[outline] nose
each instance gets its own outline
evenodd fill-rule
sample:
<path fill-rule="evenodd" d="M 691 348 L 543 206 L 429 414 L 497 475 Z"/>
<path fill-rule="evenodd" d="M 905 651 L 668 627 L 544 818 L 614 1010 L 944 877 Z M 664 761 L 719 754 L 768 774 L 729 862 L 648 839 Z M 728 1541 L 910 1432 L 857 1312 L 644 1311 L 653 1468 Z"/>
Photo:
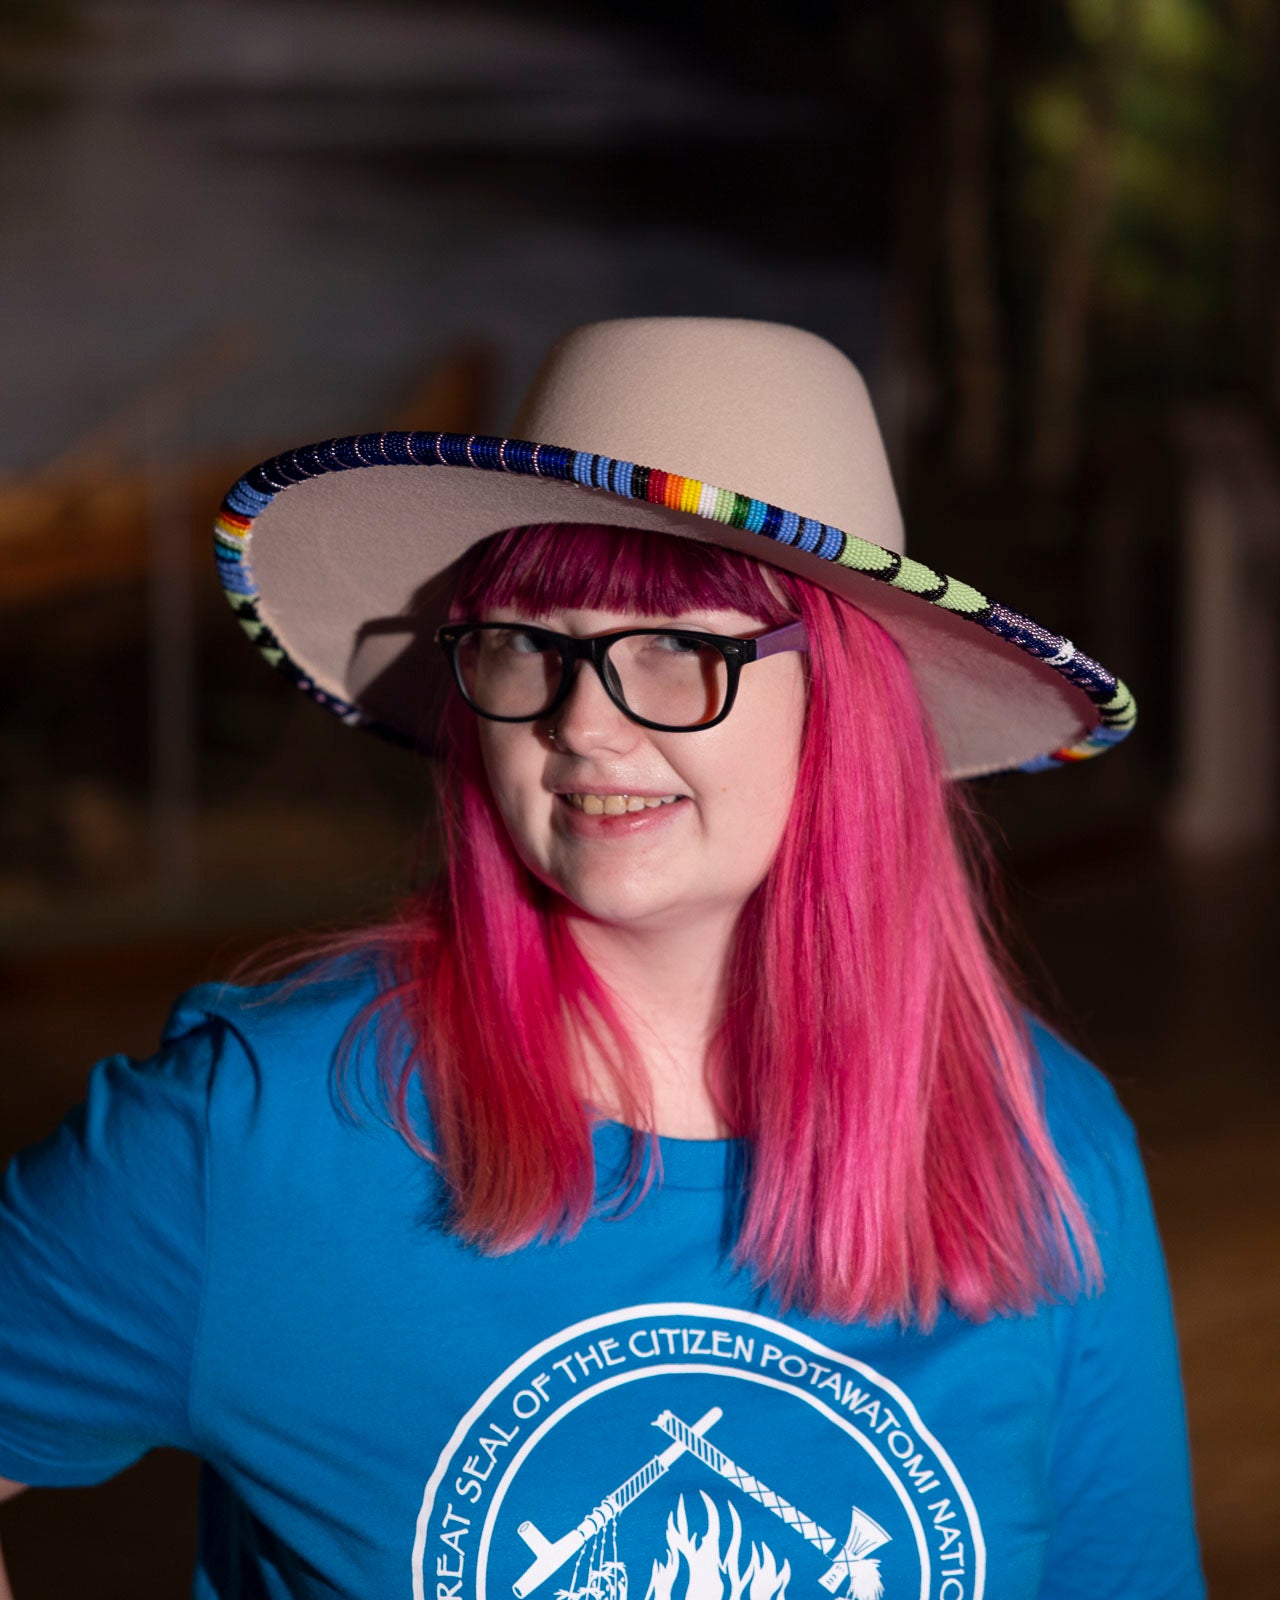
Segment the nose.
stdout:
<path fill-rule="evenodd" d="M 556 712 L 546 720 L 554 725 L 557 745 L 563 752 L 586 755 L 599 751 L 616 753 L 628 751 L 635 745 L 644 730 L 625 715 L 610 698 L 596 669 L 590 661 L 577 661 L 568 696 Z"/>

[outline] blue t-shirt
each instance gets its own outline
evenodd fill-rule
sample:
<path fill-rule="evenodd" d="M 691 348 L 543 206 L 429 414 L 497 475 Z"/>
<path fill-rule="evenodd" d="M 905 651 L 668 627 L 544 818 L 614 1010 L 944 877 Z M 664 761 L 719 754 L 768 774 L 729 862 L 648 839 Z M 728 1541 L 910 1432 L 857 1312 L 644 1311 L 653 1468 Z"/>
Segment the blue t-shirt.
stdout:
<path fill-rule="evenodd" d="M 576 1238 L 488 1258 L 442 1232 L 434 1172 L 362 1100 L 359 1063 L 345 1097 L 332 1069 L 343 1032 L 373 991 L 370 979 L 343 978 L 287 994 L 206 986 L 183 997 L 151 1062 L 110 1059 L 96 1067 L 87 1101 L 50 1140 L 14 1161 L 0 1191 L 0 1475 L 35 1485 L 92 1484 L 161 1443 L 196 1452 L 206 1463 L 196 1595 L 511 1600 L 798 1600 L 818 1594 L 910 1600 L 1030 1600 L 1030 1596 L 1181 1600 L 1201 1596 L 1175 1346 L 1160 1250 L 1131 1127 L 1102 1078 L 1049 1033 L 1038 1029 L 1051 1129 L 1096 1228 L 1108 1281 L 1100 1296 L 976 1325 L 946 1314 L 931 1334 L 786 1316 L 726 1265 L 736 1151 L 730 1142 L 661 1140 L 663 1180 L 625 1215 L 593 1219 Z M 625 1159 L 626 1131 L 606 1124 L 596 1136 L 602 1183 Z"/>

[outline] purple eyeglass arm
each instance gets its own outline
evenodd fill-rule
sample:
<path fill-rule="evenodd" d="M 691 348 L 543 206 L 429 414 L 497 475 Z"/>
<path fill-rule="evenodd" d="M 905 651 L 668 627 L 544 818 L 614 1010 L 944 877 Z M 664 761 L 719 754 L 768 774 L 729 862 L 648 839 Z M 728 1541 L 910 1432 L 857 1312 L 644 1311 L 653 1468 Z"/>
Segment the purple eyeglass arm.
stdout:
<path fill-rule="evenodd" d="M 809 645 L 805 623 L 796 621 L 782 626 L 756 638 L 754 642 L 756 647 L 755 659 L 759 660 L 775 654 L 790 651 L 808 652 Z"/>

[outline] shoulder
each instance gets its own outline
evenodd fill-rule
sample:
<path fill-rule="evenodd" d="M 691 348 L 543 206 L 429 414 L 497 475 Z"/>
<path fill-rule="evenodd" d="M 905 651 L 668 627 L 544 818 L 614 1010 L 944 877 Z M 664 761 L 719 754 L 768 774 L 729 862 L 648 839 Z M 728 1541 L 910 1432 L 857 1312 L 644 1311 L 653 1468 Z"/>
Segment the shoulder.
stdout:
<path fill-rule="evenodd" d="M 249 986 L 217 982 L 198 985 L 180 995 L 170 1010 L 156 1055 L 141 1066 L 148 1080 L 167 1080 L 200 1103 L 208 1133 L 239 1137 L 288 1123 L 327 1123 L 353 1088 L 352 1100 L 374 1104 L 383 1028 L 394 1027 L 386 1005 L 391 984 L 385 966 L 373 955 L 356 955 L 312 964 L 281 980 Z"/>
<path fill-rule="evenodd" d="M 1150 1204 L 1136 1130 L 1107 1077 L 1044 1022 L 1029 1017 L 1030 1036 L 1038 1059 L 1046 1121 L 1053 1143 L 1099 1237 L 1100 1247 L 1109 1233 L 1146 1220 Z"/>
<path fill-rule="evenodd" d="M 1132 1137 L 1132 1124 L 1106 1075 L 1044 1022 L 1033 1016 L 1027 1018 L 1031 1041 L 1038 1061 L 1047 1117 L 1055 1137 L 1077 1142 L 1090 1133 L 1103 1140 Z"/>
<path fill-rule="evenodd" d="M 1033 1019 L 1030 1032 L 1039 1057 L 1047 1121 L 1073 1186 L 1085 1209 L 1102 1266 L 1102 1281 L 1088 1292 L 1051 1306 L 1047 1320 L 1057 1352 L 1058 1388 L 1047 1480 L 1055 1515 L 1046 1554 L 1046 1592 L 1203 1597 L 1190 1498 L 1185 1425 L 1175 1337 L 1163 1254 L 1133 1125 L 1105 1076 L 1051 1030 Z"/>
<path fill-rule="evenodd" d="M 199 1099 L 200 1137 L 209 1179 L 211 1217 L 221 1224 L 293 1205 L 306 1211 L 334 1187 L 348 1193 L 390 1162 L 398 1173 L 406 1147 L 390 1123 L 386 1085 L 393 1058 L 409 1060 L 409 1048 L 402 1048 L 390 972 L 382 960 L 362 955 L 315 963 L 279 981 L 252 985 L 204 984 L 181 994 L 169 1014 L 157 1063 L 189 1081 Z M 409 1106 L 416 1115 L 419 1097 L 410 1092 Z"/>
<path fill-rule="evenodd" d="M 157 1050 L 142 1060 L 119 1054 L 103 1057 L 91 1071 L 85 1099 L 68 1117 L 55 1138 L 23 1155 L 29 1163 L 71 1142 L 107 1160 L 114 1153 L 127 1168 L 137 1148 L 197 1151 L 216 1125 L 256 1120 L 266 1108 L 314 1106 L 318 1114 L 330 1107 L 328 1088 L 345 1058 L 353 1065 L 374 1055 L 366 1046 L 377 1037 L 376 1007 L 385 987 L 377 963 L 361 956 L 306 969 L 280 982 L 247 987 L 209 982 L 180 994 L 165 1020 Z"/>
<path fill-rule="evenodd" d="M 162 1046 L 169 1051 L 181 1048 L 185 1041 L 202 1034 L 231 1034 L 254 1056 L 274 1052 L 321 1054 L 337 1051 L 350 1034 L 372 1018 L 388 986 L 387 972 L 374 954 L 358 954 L 311 964 L 280 980 L 251 986 L 217 982 L 199 985 L 178 996 L 163 1029 Z"/>

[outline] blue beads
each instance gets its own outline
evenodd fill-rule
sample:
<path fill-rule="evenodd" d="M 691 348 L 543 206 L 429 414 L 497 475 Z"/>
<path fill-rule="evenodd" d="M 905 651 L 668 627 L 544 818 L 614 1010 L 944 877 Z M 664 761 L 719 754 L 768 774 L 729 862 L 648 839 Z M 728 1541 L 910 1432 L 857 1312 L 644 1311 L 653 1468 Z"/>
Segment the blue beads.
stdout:
<path fill-rule="evenodd" d="M 824 526 L 821 522 L 808 518 L 803 518 L 800 522 L 798 537 L 796 541 L 799 548 L 811 553 L 816 551 L 819 543 L 824 533 Z"/>
<path fill-rule="evenodd" d="M 358 447 L 358 439 L 348 436 L 331 441 L 331 455 L 343 468 L 354 469 L 366 465 Z"/>
<path fill-rule="evenodd" d="M 1035 627 L 1026 618 L 997 602 L 992 604 L 985 625 L 989 631 L 1018 645 L 1025 648 L 1028 636 L 1027 630 Z M 1053 654 L 1054 650 L 1045 650 L 1045 654 Z"/>
<path fill-rule="evenodd" d="M 404 465 L 413 464 L 414 460 L 409 449 L 410 434 L 400 431 L 388 433 L 383 436 L 384 446 L 383 454 L 388 464 Z"/>
<path fill-rule="evenodd" d="M 989 630 L 1017 644 L 1031 655 L 1043 659 L 1058 655 L 1066 641 L 1011 609 L 996 603 L 991 607 L 991 614 L 986 624 Z M 1088 659 L 1077 657 L 1077 661 Z"/>
<path fill-rule="evenodd" d="M 419 465 L 440 465 L 443 459 L 439 450 L 440 435 L 434 432 L 414 431 L 406 436 L 406 449 L 411 463 Z"/>
<path fill-rule="evenodd" d="M 338 448 L 344 441 L 336 438 L 332 438 L 313 446 L 313 453 L 321 471 L 328 472 L 348 470 L 355 462 L 342 459 L 338 452 Z"/>
<path fill-rule="evenodd" d="M 542 446 L 538 456 L 538 468 L 540 476 L 568 481 L 574 481 L 574 463 L 578 453 L 561 447 Z"/>
<path fill-rule="evenodd" d="M 844 547 L 845 537 L 842 531 L 830 525 L 823 525 L 821 535 L 815 549 L 815 553 L 821 558 L 832 561 L 836 560 Z"/>
<path fill-rule="evenodd" d="M 437 448 L 443 463 L 449 465 L 466 466 L 470 464 L 468 452 L 469 436 L 453 433 L 443 433 L 438 436 Z"/>
<path fill-rule="evenodd" d="M 241 560 L 228 557 L 219 552 L 215 557 L 215 564 L 222 587 L 231 594 L 244 595 L 252 595 L 256 593 L 256 586 L 251 573 Z"/>
<path fill-rule="evenodd" d="M 367 465 L 388 464 L 385 452 L 385 433 L 367 433 L 358 436 L 355 441 L 357 453 L 361 461 Z"/>
<path fill-rule="evenodd" d="M 1078 652 L 1063 670 L 1063 674 L 1095 698 L 1106 700 L 1111 698 L 1117 687 L 1117 679 L 1097 662 L 1082 653 Z"/>
<path fill-rule="evenodd" d="M 800 529 L 801 519 L 797 513 L 783 510 L 780 516 L 776 536 L 778 542 L 787 545 L 794 544 Z"/>
<path fill-rule="evenodd" d="M 270 504 L 274 497 L 272 493 L 256 486 L 246 477 L 238 481 L 225 498 L 225 504 L 235 514 L 251 518 L 255 517 Z"/>
<path fill-rule="evenodd" d="M 500 453 L 502 462 L 506 470 L 521 473 L 533 473 L 533 458 L 536 445 L 529 441 L 507 439 Z"/>
<path fill-rule="evenodd" d="M 318 474 L 315 460 L 304 451 L 294 450 L 277 457 L 275 461 L 276 470 L 284 476 L 288 476 L 293 483 L 305 482 L 318 475 L 323 475 L 325 470 L 322 465 Z"/>
<path fill-rule="evenodd" d="M 1058 655 L 1066 641 L 1000 603 L 993 603 L 986 615 L 978 619 L 986 629 L 1042 660 Z M 1115 677 L 1086 655 L 1077 651 L 1071 660 L 1055 668 L 1062 676 L 1082 689 L 1095 701 L 1105 701 L 1114 694 L 1117 686 Z"/>
<path fill-rule="evenodd" d="M 472 436 L 469 441 L 468 460 L 471 465 L 486 470 L 502 470 L 503 465 L 501 455 L 503 440 L 494 436 Z"/>
<path fill-rule="evenodd" d="M 321 448 L 315 444 L 292 452 L 292 459 L 296 468 L 304 478 L 318 476 L 330 470 L 322 457 Z"/>
<path fill-rule="evenodd" d="M 268 502 L 280 491 L 289 486 L 286 481 L 282 481 L 271 472 L 274 462 L 269 461 L 253 468 L 242 481 L 251 488 L 263 494 Z"/>

